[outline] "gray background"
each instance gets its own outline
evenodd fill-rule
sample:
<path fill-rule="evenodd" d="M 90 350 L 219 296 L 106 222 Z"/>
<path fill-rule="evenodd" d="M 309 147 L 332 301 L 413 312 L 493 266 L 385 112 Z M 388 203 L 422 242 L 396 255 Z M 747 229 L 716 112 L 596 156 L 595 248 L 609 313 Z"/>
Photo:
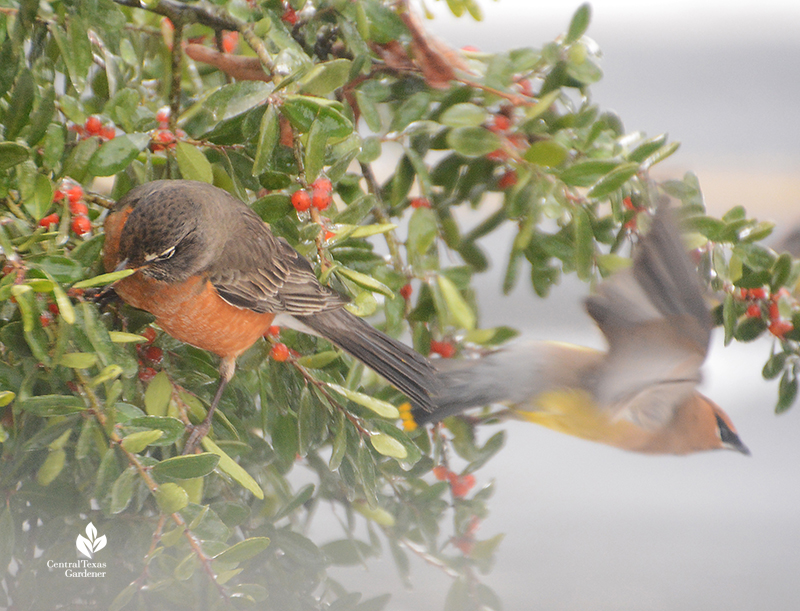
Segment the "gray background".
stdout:
<path fill-rule="evenodd" d="M 530 424 L 510 423 L 506 449 L 477 474 L 478 486 L 494 481 L 496 491 L 489 516 L 477 534 L 483 538 L 506 532 L 494 569 L 484 580 L 501 595 L 506 609 L 603 610 L 800 610 L 800 406 L 777 418 L 773 412 L 777 384 L 763 382 L 759 372 L 771 348 L 770 341 L 726 347 L 716 336 L 701 389 L 729 412 L 753 457 L 720 451 L 686 458 L 639 456 L 564 436 Z M 698 173 L 710 209 L 717 215 L 740 203 L 754 216 L 780 222 L 780 234 L 800 217 L 800 5 L 797 1 L 719 2 L 704 0 L 596 1 L 588 34 L 603 49 L 605 79 L 592 90 L 596 102 L 619 113 L 629 131 L 642 130 L 651 136 L 665 131 L 683 147 L 658 170 L 661 177 L 679 176 L 688 169 Z M 546 301 L 538 300 L 526 285 L 507 298 L 498 297 L 508 240 L 499 239 L 490 246 L 497 268 L 479 277 L 482 327 L 508 323 L 526 330 L 528 336 L 602 347 L 602 340 L 581 308 L 586 286 L 568 280 Z M 579 2 L 523 0 L 479 1 L 487 18 L 483 23 L 447 18 L 444 2 L 426 2 L 440 17 L 426 25 L 454 47 L 471 44 L 488 51 L 543 44 L 565 29 Z M 348 587 L 370 594 L 394 592 L 389 609 L 442 609 L 451 578 L 423 562 L 413 562 L 413 591 L 403 590 L 387 549 L 384 559 L 360 568 L 333 571 Z M 314 540 L 339 537 L 335 523 L 318 522 Z"/>

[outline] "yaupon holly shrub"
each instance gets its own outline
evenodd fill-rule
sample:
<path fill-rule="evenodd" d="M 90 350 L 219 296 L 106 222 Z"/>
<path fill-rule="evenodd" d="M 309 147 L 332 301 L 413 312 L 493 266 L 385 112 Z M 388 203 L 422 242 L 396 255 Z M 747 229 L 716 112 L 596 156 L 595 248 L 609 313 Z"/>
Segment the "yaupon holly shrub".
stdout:
<path fill-rule="evenodd" d="M 404 0 L 218 0 L 211 4 L 156 0 L 3 1 L 0 7 L 0 248 L 3 254 L 0 287 L 0 491 L 0 605 L 23 609 L 68 608 L 190 609 L 253 606 L 266 609 L 383 609 L 387 596 L 364 601 L 326 577 L 326 566 L 362 563 L 387 551 L 407 579 L 410 553 L 440 564 L 450 609 L 499 608 L 500 603 L 478 576 L 489 570 L 502 535 L 478 540 L 475 528 L 489 511 L 492 486 L 481 479 L 479 468 L 503 447 L 503 432 L 478 445 L 467 422 L 454 418 L 443 431 L 403 430 L 398 392 L 320 339 L 277 328 L 242 356 L 204 453 L 180 456 L 185 422 L 201 420 L 218 380 L 215 358 L 157 331 L 147 313 L 93 299 L 84 289 L 101 285 L 102 222 L 109 204 L 137 184 L 159 178 L 188 178 L 213 183 L 247 202 L 273 229 L 313 262 L 321 279 L 351 298 L 350 308 L 394 336 L 408 335 L 419 352 L 449 357 L 504 343 L 516 333 L 509 327 L 482 329 L 470 279 L 491 265 L 481 240 L 504 224 L 516 227 L 510 259 L 501 263 L 505 291 L 526 280 L 543 299 L 565 273 L 589 282 L 626 264 L 626 248 L 661 191 L 678 200 L 699 265 L 720 305 L 715 310 L 728 340 L 747 341 L 770 332 L 776 346 L 762 373 L 780 379 L 777 411 L 788 409 L 796 397 L 800 311 L 792 291 L 800 274 L 795 260 L 758 244 L 772 229 L 735 208 L 719 219 L 706 216 L 696 176 L 655 185 L 648 170 L 678 149 L 664 137 L 625 132 L 620 118 L 592 103 L 589 88 L 601 78 L 596 45 L 588 41 L 589 7 L 580 6 L 563 36 L 540 46 L 494 54 L 448 48 L 427 34 Z M 303 536 L 305 523 L 325 510 L 345 516 L 341 533 L 322 543 Z M 76 535 L 103 577 L 67 578 L 59 563 L 76 562 Z M 475 0 L 448 0 L 451 10 L 479 15 Z M 467 228 L 460 219 L 463 208 L 478 210 L 484 220 Z"/>

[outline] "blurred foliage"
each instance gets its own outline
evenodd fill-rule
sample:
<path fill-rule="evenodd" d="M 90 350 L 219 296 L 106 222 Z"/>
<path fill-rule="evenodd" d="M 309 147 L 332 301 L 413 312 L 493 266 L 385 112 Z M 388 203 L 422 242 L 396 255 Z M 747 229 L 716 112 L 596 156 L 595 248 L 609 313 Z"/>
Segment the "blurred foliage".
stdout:
<path fill-rule="evenodd" d="M 625 247 L 661 190 L 679 201 L 701 271 L 721 300 L 716 312 L 728 340 L 749 341 L 767 332 L 777 337 L 763 376 L 780 379 L 778 412 L 796 399 L 800 314 L 792 290 L 800 275 L 796 261 L 758 244 L 772 229 L 735 208 L 719 220 L 705 215 L 698 180 L 692 175 L 656 186 L 647 171 L 678 148 L 665 137 L 625 132 L 620 118 L 592 103 L 589 87 L 601 78 L 596 44 L 586 37 L 590 8 L 580 6 L 563 36 L 542 46 L 493 54 L 467 49 L 457 52 L 428 37 L 402 0 L 235 1 L 185 5 L 173 0 L 69 0 L 49 2 L 1 0 L 0 5 L 0 242 L 3 270 L 0 286 L 0 440 L 2 447 L 0 534 L 0 606 L 21 609 L 65 608 L 160 609 L 228 608 L 377 610 L 386 607 L 388 595 L 366 600 L 327 577 L 327 566 L 363 564 L 388 549 L 404 581 L 411 582 L 409 556 L 418 555 L 453 577 L 446 604 L 449 609 L 500 608 L 500 602 L 478 575 L 488 572 L 502 536 L 476 537 L 494 486 L 480 480 L 479 468 L 503 446 L 503 432 L 479 443 L 469 425 L 456 419 L 445 432 L 403 431 L 394 418 L 402 399 L 396 391 L 321 340 L 287 330 L 252 347 L 242 358 L 202 455 L 179 456 L 186 420 L 201 420 L 218 380 L 215 358 L 156 330 L 149 315 L 123 306 L 100 307 L 82 291 L 101 272 L 102 223 L 108 202 L 142 181 L 183 177 L 215 183 L 251 205 L 275 231 L 315 263 L 322 279 L 352 298 L 351 308 L 395 336 L 410 332 L 416 350 L 448 356 L 500 344 L 514 335 L 512 328 L 481 329 L 471 278 L 491 266 L 481 239 L 509 223 L 517 230 L 504 271 L 503 291 L 509 291 L 526 275 L 541 298 L 568 272 L 589 282 L 626 264 Z M 91 521 L 108 542 L 94 559 L 107 565 L 105 578 L 67 578 L 47 563 L 75 561 L 75 539 Z M 333 183 L 334 206 L 297 213 L 290 196 L 322 175 Z M 305 535 L 319 510 L 338 517 L 342 532 L 321 543 Z M 474 0 L 447 0 L 453 13 L 480 16 Z M 277 339 L 293 351 L 284 363 L 269 359 Z M 470 228 L 461 227 L 464 207 L 483 219 Z"/>

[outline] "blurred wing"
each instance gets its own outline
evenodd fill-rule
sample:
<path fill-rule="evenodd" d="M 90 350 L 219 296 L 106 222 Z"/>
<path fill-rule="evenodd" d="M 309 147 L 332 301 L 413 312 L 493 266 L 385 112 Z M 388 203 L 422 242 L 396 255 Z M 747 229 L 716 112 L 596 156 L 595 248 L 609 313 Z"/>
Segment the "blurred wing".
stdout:
<path fill-rule="evenodd" d="M 692 392 L 701 379 L 700 370 L 707 353 L 712 325 L 709 311 L 704 301 L 696 273 L 686 253 L 666 206 L 662 205 L 654 216 L 650 232 L 642 239 L 635 254 L 633 268 L 617 274 L 600 284 L 596 294 L 586 300 L 587 309 L 609 342 L 609 352 L 597 374 L 595 391 L 600 404 L 614 411 L 616 417 L 630 420 L 642 427 L 651 430 L 659 428 L 671 420 L 677 406 Z"/>
<path fill-rule="evenodd" d="M 320 284 L 309 262 L 296 251 L 282 238 L 276 238 L 254 213 L 244 218 L 243 231 L 251 234 L 247 240 L 239 236 L 226 244 L 220 257 L 209 270 L 209 279 L 222 297 L 231 304 L 258 312 L 284 313 L 301 316 L 340 308 L 346 300 L 333 290 Z"/>

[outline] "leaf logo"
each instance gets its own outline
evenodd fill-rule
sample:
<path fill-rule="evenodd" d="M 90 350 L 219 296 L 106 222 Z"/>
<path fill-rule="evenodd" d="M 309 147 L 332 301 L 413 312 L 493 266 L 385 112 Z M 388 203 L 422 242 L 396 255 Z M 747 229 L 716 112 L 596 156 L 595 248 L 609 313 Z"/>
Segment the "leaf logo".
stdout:
<path fill-rule="evenodd" d="M 91 521 L 87 526 L 85 530 L 87 537 L 80 535 L 77 536 L 76 545 L 77 550 L 84 556 L 90 559 L 93 559 L 93 554 L 99 551 L 105 547 L 107 543 L 107 539 L 105 535 L 98 537 L 97 534 L 97 530 Z"/>

